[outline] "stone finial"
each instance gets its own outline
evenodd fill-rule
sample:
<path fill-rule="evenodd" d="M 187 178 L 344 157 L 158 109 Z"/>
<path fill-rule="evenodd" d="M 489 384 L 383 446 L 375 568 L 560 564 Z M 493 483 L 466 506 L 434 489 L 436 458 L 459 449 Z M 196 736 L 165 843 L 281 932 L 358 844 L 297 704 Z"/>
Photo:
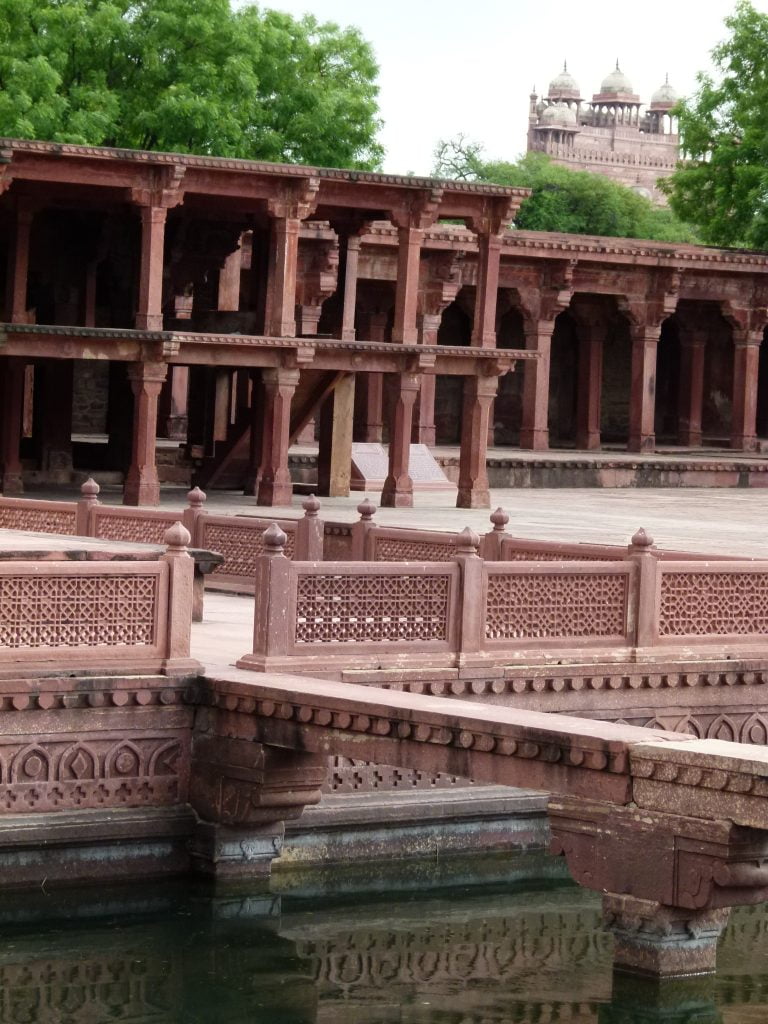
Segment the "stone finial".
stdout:
<path fill-rule="evenodd" d="M 191 541 L 191 534 L 181 521 L 177 521 L 164 533 L 164 542 L 170 550 L 183 550 L 187 548 Z"/>
<path fill-rule="evenodd" d="M 316 518 L 321 507 L 321 503 L 314 494 L 310 494 L 302 503 L 302 507 L 307 518 Z"/>
<path fill-rule="evenodd" d="M 207 499 L 207 495 L 200 488 L 196 486 L 188 492 L 187 496 L 188 506 L 194 509 L 201 509 Z"/>
<path fill-rule="evenodd" d="M 469 527 L 465 527 L 457 536 L 456 547 L 456 553 L 464 555 L 477 555 L 480 542 L 480 536 Z"/>
<path fill-rule="evenodd" d="M 366 496 L 361 503 L 357 506 L 357 510 L 360 515 L 363 522 L 371 522 L 377 508 Z"/>
<path fill-rule="evenodd" d="M 499 506 L 489 517 L 495 531 L 499 532 L 503 532 L 510 519 L 509 515 Z"/>
<path fill-rule="evenodd" d="M 653 538 L 646 532 L 644 528 L 640 528 L 631 538 L 631 543 L 632 547 L 642 550 L 650 549 L 653 546 L 654 542 Z"/>
<path fill-rule="evenodd" d="M 287 536 L 277 523 L 273 523 L 262 533 L 262 538 L 265 554 L 273 555 L 282 555 L 287 541 Z"/>
<path fill-rule="evenodd" d="M 100 487 L 96 481 L 90 476 L 81 486 L 80 490 L 83 498 L 92 502 L 96 501 L 97 497 L 100 492 Z"/>

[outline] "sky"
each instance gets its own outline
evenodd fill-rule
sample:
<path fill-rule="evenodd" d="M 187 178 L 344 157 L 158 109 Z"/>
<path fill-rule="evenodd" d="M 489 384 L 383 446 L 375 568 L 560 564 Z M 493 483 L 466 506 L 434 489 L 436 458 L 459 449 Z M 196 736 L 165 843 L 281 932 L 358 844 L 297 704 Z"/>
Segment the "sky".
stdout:
<path fill-rule="evenodd" d="M 261 0 L 261 7 L 273 7 L 296 16 L 311 12 L 318 20 L 357 26 L 373 47 L 380 67 L 380 111 L 384 125 L 379 137 L 386 150 L 384 170 L 394 173 L 430 174 L 437 140 L 454 138 L 460 133 L 483 146 L 486 158 L 514 160 L 525 148 L 529 95 L 534 84 L 541 94 L 566 61 L 585 98 L 589 99 L 618 62 L 642 100 L 647 102 L 668 73 L 670 83 L 683 95 L 694 90 L 697 72 L 710 69 L 710 49 L 728 34 L 722 21 L 734 9 L 734 0 L 642 0 L 638 3 L 602 0 L 579 3 L 560 0 L 344 0 Z M 768 0 L 753 0 L 754 7 L 768 14 Z"/>

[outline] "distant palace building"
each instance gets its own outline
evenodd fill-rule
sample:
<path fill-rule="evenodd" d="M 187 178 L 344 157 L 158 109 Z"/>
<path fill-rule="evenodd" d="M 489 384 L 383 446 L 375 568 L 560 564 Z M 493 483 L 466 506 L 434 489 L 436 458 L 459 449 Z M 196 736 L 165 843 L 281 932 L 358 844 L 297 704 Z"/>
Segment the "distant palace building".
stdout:
<path fill-rule="evenodd" d="M 654 93 L 648 106 L 644 106 L 617 62 L 616 67 L 605 79 L 590 103 L 583 100 L 579 86 L 564 64 L 562 72 L 550 82 L 547 95 L 540 99 L 534 90 L 530 97 L 527 150 L 547 153 L 556 163 L 578 170 L 585 170 L 606 175 L 661 204 L 666 200 L 657 187 L 658 179 L 669 176 L 675 169 L 679 151 L 677 120 L 669 114 L 679 98 L 667 79 Z"/>

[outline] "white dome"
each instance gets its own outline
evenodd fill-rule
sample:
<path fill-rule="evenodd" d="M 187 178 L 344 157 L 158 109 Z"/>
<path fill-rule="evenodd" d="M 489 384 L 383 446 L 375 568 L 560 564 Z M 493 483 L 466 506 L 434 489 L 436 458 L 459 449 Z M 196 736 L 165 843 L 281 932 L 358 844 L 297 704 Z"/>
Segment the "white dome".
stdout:
<path fill-rule="evenodd" d="M 600 95 L 634 95 L 632 85 L 628 78 L 620 69 L 617 60 L 615 69 L 603 80 L 600 89 Z"/>
<path fill-rule="evenodd" d="M 651 109 L 668 109 L 674 106 L 678 101 L 679 97 L 675 90 L 669 83 L 667 76 L 663 85 L 653 93 L 651 100 Z"/>
<path fill-rule="evenodd" d="M 559 99 L 559 98 L 580 99 L 580 91 L 577 83 L 571 74 L 567 71 L 567 63 L 564 61 L 563 70 L 549 83 L 548 98 Z"/>
<path fill-rule="evenodd" d="M 542 126 L 553 127 L 562 127 L 575 129 L 577 126 L 576 112 L 564 103 L 561 102 L 547 106 L 541 116 L 540 123 Z"/>

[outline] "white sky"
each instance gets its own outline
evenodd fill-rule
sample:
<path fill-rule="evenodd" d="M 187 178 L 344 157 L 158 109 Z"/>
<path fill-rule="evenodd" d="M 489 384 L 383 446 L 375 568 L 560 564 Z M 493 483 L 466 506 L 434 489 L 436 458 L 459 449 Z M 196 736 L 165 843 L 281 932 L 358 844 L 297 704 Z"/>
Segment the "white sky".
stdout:
<path fill-rule="evenodd" d="M 696 71 L 709 69 L 709 50 L 727 35 L 722 21 L 733 9 L 735 0 L 643 0 L 639 3 L 617 0 L 592 0 L 586 4 L 563 0 L 356 0 L 261 0 L 260 6 L 281 9 L 297 17 L 309 11 L 319 20 L 357 26 L 374 48 L 380 68 L 380 110 L 384 125 L 380 138 L 386 150 L 384 169 L 396 173 L 430 173 L 435 143 L 463 132 L 469 139 L 483 144 L 487 158 L 513 159 L 524 151 L 529 93 L 534 83 L 541 94 L 566 60 L 586 99 L 590 99 L 617 60 L 645 103 L 667 74 L 680 95 L 693 91 Z M 752 0 L 757 9 L 768 12 L 768 0 Z"/>

